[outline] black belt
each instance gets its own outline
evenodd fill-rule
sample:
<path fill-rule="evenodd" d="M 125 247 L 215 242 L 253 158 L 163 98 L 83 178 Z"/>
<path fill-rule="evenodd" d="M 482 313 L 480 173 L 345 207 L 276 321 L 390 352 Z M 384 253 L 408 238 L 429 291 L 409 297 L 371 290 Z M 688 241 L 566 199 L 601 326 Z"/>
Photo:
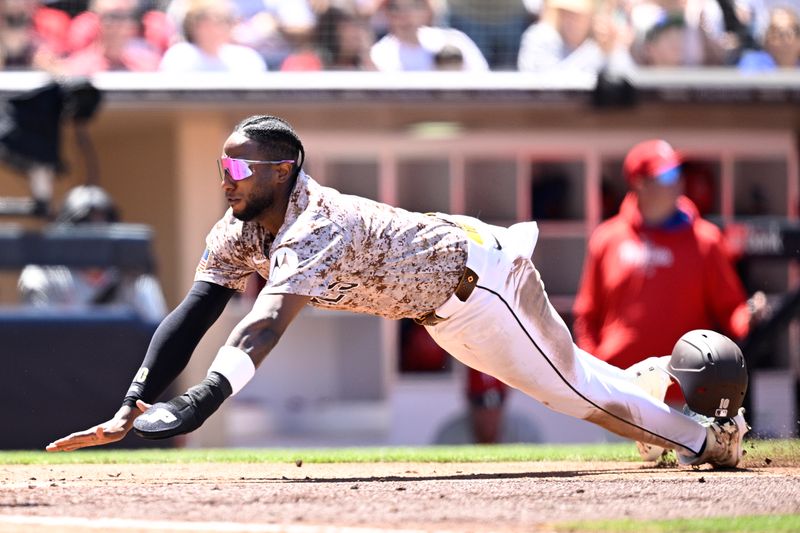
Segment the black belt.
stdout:
<path fill-rule="evenodd" d="M 464 271 L 454 292 L 455 295 L 460 301 L 465 302 L 473 292 L 479 278 L 477 274 L 472 269 L 465 267 Z M 427 313 L 417 318 L 413 319 L 416 324 L 427 326 L 432 326 L 447 319 L 436 315 L 435 310 L 432 310 Z"/>

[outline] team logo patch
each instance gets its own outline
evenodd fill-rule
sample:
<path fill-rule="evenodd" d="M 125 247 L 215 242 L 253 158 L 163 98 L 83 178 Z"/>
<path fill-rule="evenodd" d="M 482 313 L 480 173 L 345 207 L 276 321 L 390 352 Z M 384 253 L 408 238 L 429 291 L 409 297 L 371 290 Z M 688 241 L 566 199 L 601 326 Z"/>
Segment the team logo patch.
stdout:
<path fill-rule="evenodd" d="M 627 240 L 621 244 L 618 252 L 621 263 L 646 270 L 654 268 L 670 268 L 674 263 L 674 257 L 672 251 L 668 248 L 657 245 L 647 241 L 640 242 L 635 240 Z"/>
<path fill-rule="evenodd" d="M 135 377 L 133 381 L 142 383 L 146 380 L 149 373 L 149 369 L 145 367 L 141 367 L 143 368 L 140 368 Z"/>
<path fill-rule="evenodd" d="M 211 256 L 210 252 L 207 247 L 203 253 L 200 260 L 196 270 L 198 271 L 196 272 L 201 272 L 205 270 L 208 263 L 209 257 Z"/>
<path fill-rule="evenodd" d="M 730 403 L 730 398 L 722 398 L 718 407 L 715 412 L 715 417 L 727 417 Z"/>
<path fill-rule="evenodd" d="M 352 283 L 336 281 L 328 285 L 329 296 L 325 297 L 316 297 L 312 298 L 312 302 L 331 305 L 340 303 L 348 294 L 352 290 L 360 285 L 357 283 Z"/>
<path fill-rule="evenodd" d="M 274 253 L 271 262 L 271 266 L 269 278 L 272 283 L 279 283 L 283 281 L 295 272 L 299 264 L 299 259 L 297 253 L 288 248 L 279 248 Z"/>
<path fill-rule="evenodd" d="M 154 411 L 148 412 L 139 416 L 143 421 L 152 423 L 159 422 L 167 423 L 171 423 L 177 420 L 177 417 L 166 409 L 162 408 L 159 408 Z"/>

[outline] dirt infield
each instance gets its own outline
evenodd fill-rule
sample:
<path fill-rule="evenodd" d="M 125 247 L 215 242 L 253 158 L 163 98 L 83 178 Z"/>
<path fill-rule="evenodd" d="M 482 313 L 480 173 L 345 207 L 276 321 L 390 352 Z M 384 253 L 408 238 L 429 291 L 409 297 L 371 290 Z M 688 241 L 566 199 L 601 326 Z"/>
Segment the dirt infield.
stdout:
<path fill-rule="evenodd" d="M 377 529 L 385 531 L 513 532 L 551 530 L 553 523 L 572 520 L 628 517 L 639 519 L 800 513 L 800 469 L 797 465 L 747 464 L 741 470 L 723 471 L 659 468 L 640 463 L 571 463 L 530 462 L 504 463 L 267 464 L 73 465 L 0 465 L 0 532 L 81 531 L 283 531 L 294 533 L 362 531 Z"/>

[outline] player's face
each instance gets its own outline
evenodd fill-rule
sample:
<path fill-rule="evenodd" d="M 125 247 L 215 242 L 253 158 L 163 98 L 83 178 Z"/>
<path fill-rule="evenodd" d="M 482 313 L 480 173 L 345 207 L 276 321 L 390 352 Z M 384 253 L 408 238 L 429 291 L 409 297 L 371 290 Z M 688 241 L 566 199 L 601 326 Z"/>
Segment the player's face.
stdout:
<path fill-rule="evenodd" d="M 683 191 L 683 184 L 680 179 L 675 182 L 670 184 L 662 184 L 655 180 L 647 179 L 640 182 L 637 189 L 639 204 L 640 209 L 646 221 L 650 223 L 659 223 L 665 220 L 675 212 L 677 200 Z"/>
<path fill-rule="evenodd" d="M 228 171 L 223 174 L 222 185 L 226 199 L 235 217 L 243 221 L 250 221 L 268 213 L 275 203 L 277 185 L 275 179 L 276 166 L 267 164 L 253 164 L 248 166 L 252 174 L 244 179 L 234 180 Z M 256 142 L 235 131 L 226 141 L 223 147 L 223 157 L 251 160 L 264 160 L 263 156 Z"/>

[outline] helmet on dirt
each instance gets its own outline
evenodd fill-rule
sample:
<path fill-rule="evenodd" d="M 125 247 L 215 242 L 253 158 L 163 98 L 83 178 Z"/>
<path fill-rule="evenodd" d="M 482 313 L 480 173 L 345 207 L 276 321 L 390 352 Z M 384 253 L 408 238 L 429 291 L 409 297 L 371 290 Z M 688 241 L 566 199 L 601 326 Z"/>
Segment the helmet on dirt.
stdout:
<path fill-rule="evenodd" d="M 679 383 L 687 404 L 692 411 L 710 417 L 724 417 L 735 416 L 742 404 L 748 386 L 748 375 L 743 354 L 737 344 L 727 337 L 711 330 L 692 330 L 682 336 L 673 349 L 666 371 Z"/>

